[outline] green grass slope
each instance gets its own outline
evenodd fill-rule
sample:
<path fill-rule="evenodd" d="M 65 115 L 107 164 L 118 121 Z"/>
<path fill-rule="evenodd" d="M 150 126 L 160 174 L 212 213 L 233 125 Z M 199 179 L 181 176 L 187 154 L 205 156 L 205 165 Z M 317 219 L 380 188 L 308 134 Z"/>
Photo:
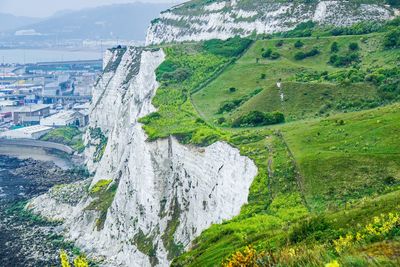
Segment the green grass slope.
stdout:
<path fill-rule="evenodd" d="M 174 255 L 172 266 L 323 266 L 328 263 L 350 266 L 398 266 L 400 253 L 400 137 L 399 72 L 398 65 L 400 53 L 397 41 L 386 46 L 388 30 L 394 30 L 391 26 L 365 35 L 292 38 L 250 41 L 236 38 L 226 41 L 208 41 L 204 43 L 175 44 L 163 46 L 167 58 L 156 71 L 160 86 L 152 102 L 159 110 L 141 119 L 150 141 L 174 135 L 181 143 L 205 146 L 217 141 L 224 141 L 237 148 L 257 164 L 258 172 L 251 186 L 247 203 L 236 217 L 206 230 L 194 241 L 189 251 L 185 252 L 174 242 L 175 227 L 171 227 L 162 236 L 169 255 Z M 230 120 L 256 110 L 267 112 L 279 110 L 285 114 L 286 123 L 271 126 L 230 128 Z M 300 50 L 310 55 L 315 46 L 319 53 L 301 60 L 293 58 Z M 358 53 L 358 59 L 347 66 L 337 67 L 352 53 Z M 358 49 L 349 52 L 350 43 L 358 43 Z M 331 52 L 333 41 L 338 43 L 339 51 Z M 300 40 L 304 44 L 299 49 L 293 45 Z M 180 222 L 172 219 L 168 224 L 176 226 Z M 275 85 L 279 78 L 282 83 L 280 89 Z M 330 63 L 333 53 L 337 57 Z M 338 65 L 337 56 L 342 58 Z M 223 116 L 226 120 L 218 121 Z"/>
<path fill-rule="evenodd" d="M 385 193 L 399 188 L 400 182 L 400 129 L 398 123 L 400 116 L 400 105 L 394 105 L 366 111 L 336 115 L 326 119 L 297 122 L 281 128 L 283 135 L 295 158 L 302 176 L 305 195 L 308 204 L 313 210 L 322 211 L 328 208 L 342 206 L 349 202 L 363 197 Z"/>
<path fill-rule="evenodd" d="M 297 122 L 282 126 L 276 126 L 268 132 L 259 130 L 258 134 L 264 134 L 266 142 L 258 149 L 265 149 L 264 153 L 268 155 L 266 162 L 269 166 L 267 176 L 268 200 L 263 208 L 254 204 L 251 199 L 259 194 L 256 190 L 250 191 L 249 204 L 243 207 L 241 215 L 220 225 L 214 225 L 205 231 L 194 242 L 192 249 L 175 260 L 172 266 L 217 266 L 228 259 L 233 252 L 244 250 L 245 246 L 250 245 L 262 252 L 256 258 L 262 267 L 273 263 L 277 266 L 321 266 L 336 259 L 345 266 L 378 266 L 382 265 L 395 266 L 400 263 L 398 257 L 400 221 L 387 233 L 378 235 L 370 234 L 362 240 L 352 239 L 343 251 L 337 251 L 333 242 L 350 233 L 355 234 L 367 226 L 382 214 L 400 212 L 400 148 L 400 129 L 397 122 L 400 118 L 400 107 L 398 104 L 371 110 L 338 115 L 324 119 Z M 380 245 L 384 246 L 384 250 L 380 251 Z M 290 251 L 296 251 L 292 256 Z"/>
<path fill-rule="evenodd" d="M 384 49 L 383 44 L 384 33 L 374 33 L 367 35 L 294 38 L 259 40 L 251 47 L 247 53 L 236 62 L 228 67 L 220 76 L 203 89 L 193 95 L 193 101 L 203 116 L 212 123 L 221 117 L 231 120 L 252 110 L 257 110 L 266 112 L 277 111 L 283 112 L 288 120 L 294 120 L 318 116 L 322 114 L 359 110 L 380 105 L 383 101 L 378 96 L 378 85 L 366 80 L 370 74 L 379 69 L 389 69 L 398 67 L 399 55 L 399 49 Z M 342 67 L 336 67 L 329 63 L 331 55 L 345 56 L 351 53 L 359 54 L 359 61 Z M 224 103 L 237 100 L 249 95 L 258 88 L 262 89 L 261 93 L 251 97 L 236 108 L 223 114 L 217 111 Z M 300 60 L 295 60 L 295 55 L 300 52 L 307 52 L 314 48 L 318 49 L 319 54 Z M 280 54 L 278 59 L 263 58 L 261 53 L 269 49 Z M 350 43 L 357 43 L 360 47 L 356 52 L 349 51 Z M 336 41 L 340 50 L 336 53 L 331 53 L 331 46 Z M 279 79 L 283 82 L 281 90 L 276 85 Z M 297 49 L 294 44 L 299 41 L 304 45 Z M 236 88 L 235 92 L 230 92 L 230 88 Z M 281 46 L 277 46 L 281 40 Z M 283 93 L 283 101 L 280 99 Z"/>

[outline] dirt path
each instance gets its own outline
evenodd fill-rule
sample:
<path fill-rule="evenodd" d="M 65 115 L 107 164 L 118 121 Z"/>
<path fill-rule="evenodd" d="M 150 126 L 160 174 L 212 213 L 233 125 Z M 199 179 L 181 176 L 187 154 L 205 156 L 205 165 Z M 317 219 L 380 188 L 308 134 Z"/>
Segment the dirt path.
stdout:
<path fill-rule="evenodd" d="M 304 183 L 304 179 L 302 175 L 301 174 L 299 166 L 296 160 L 295 159 L 294 155 L 285 139 L 283 135 L 279 130 L 276 134 L 277 137 L 281 139 L 287 150 L 289 154 L 290 159 L 292 163 L 295 168 L 295 172 L 296 174 L 295 176 L 297 185 L 302 198 L 303 203 L 307 208 L 309 211 L 311 210 L 308 204 L 305 196 Z"/>

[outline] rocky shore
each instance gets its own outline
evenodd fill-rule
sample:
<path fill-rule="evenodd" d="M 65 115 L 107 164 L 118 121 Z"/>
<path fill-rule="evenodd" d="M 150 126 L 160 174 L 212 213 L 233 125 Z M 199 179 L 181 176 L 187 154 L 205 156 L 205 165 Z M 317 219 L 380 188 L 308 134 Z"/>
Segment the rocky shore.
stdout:
<path fill-rule="evenodd" d="M 24 208 L 26 201 L 45 192 L 55 185 L 69 183 L 85 178 L 85 174 L 83 170 L 75 168 L 69 169 L 62 169 L 53 162 L 47 161 L 40 161 L 32 159 L 20 159 L 8 156 L 0 155 L 0 267 L 13 266 L 55 266 L 58 262 L 58 255 L 60 247 L 69 249 L 73 249 L 73 246 L 65 242 L 59 234 L 62 230 L 58 223 L 45 221 L 39 217 L 26 212 Z"/>

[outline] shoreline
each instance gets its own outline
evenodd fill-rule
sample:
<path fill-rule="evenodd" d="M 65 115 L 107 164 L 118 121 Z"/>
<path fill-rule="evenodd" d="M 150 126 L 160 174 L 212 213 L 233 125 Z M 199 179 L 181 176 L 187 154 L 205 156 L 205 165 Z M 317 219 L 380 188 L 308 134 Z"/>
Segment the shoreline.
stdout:
<path fill-rule="evenodd" d="M 58 167 L 64 170 L 71 169 L 75 167 L 81 167 L 84 165 L 84 161 L 82 155 L 75 154 L 73 149 L 67 146 L 61 144 L 49 142 L 32 140 L 19 140 L 11 139 L 13 140 L 0 139 L 0 155 L 17 158 L 21 160 L 33 159 L 35 161 L 52 162 Z"/>
<path fill-rule="evenodd" d="M 0 252 L 1 266 L 29 267 L 44 266 L 55 266 L 59 264 L 59 250 L 63 249 L 71 252 L 72 245 L 65 241 L 60 234 L 62 229 L 53 222 L 50 222 L 25 210 L 24 208 L 28 200 L 47 192 L 52 186 L 63 184 L 70 183 L 84 179 L 84 176 L 72 169 L 64 170 L 55 165 L 54 161 L 43 161 L 33 160 L 32 157 L 36 152 L 31 154 L 29 159 L 19 159 L 15 157 L 0 155 L 0 186 L 1 190 L 0 203 Z"/>

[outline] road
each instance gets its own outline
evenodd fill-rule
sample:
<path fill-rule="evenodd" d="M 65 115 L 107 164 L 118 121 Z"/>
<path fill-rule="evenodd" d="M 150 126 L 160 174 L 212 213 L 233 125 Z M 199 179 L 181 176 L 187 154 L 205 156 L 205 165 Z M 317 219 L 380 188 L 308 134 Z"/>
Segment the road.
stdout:
<path fill-rule="evenodd" d="M 62 144 L 51 142 L 35 140 L 27 139 L 0 139 L 0 145 L 14 145 L 27 146 L 45 148 L 53 149 L 58 150 L 64 152 L 68 154 L 72 154 L 76 151 L 75 150 L 68 146 Z"/>

